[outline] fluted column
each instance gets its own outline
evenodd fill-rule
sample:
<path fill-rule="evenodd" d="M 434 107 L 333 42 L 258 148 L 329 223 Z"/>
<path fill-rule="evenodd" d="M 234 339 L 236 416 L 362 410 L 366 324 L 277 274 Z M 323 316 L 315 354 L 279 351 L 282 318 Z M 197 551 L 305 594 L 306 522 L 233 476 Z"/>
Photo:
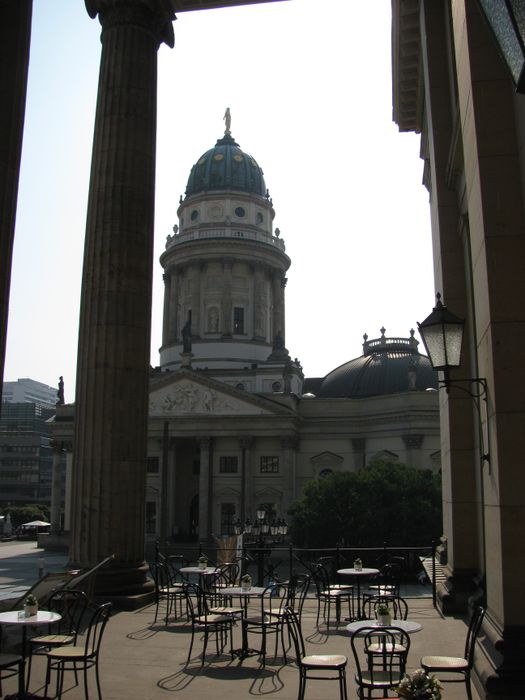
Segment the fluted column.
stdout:
<path fill-rule="evenodd" d="M 1 398 L 6 346 L 12 258 L 24 120 L 31 30 L 32 0 L 5 0 L 0 6 L 0 398 Z"/>
<path fill-rule="evenodd" d="M 166 271 L 163 275 L 164 289 L 163 319 L 162 336 L 162 346 L 168 345 L 170 328 L 169 324 L 170 318 L 170 300 L 171 296 L 170 291 L 172 282 L 171 277 Z"/>
<path fill-rule="evenodd" d="M 178 294 L 179 278 L 178 271 L 173 270 L 170 275 L 170 290 L 169 309 L 168 332 L 168 343 L 175 343 L 181 340 L 179 329 L 182 329 L 184 322 L 181 323 L 178 314 Z"/>
<path fill-rule="evenodd" d="M 223 286 L 221 304 L 222 328 L 222 334 L 225 336 L 232 336 L 232 270 L 233 264 L 231 260 L 223 260 Z"/>
<path fill-rule="evenodd" d="M 272 278 L 273 315 L 272 324 L 273 322 L 273 330 L 272 341 L 276 336 L 280 332 L 284 340 L 285 338 L 285 325 L 284 302 L 284 287 L 286 283 L 286 279 L 280 273 L 275 272 Z"/>
<path fill-rule="evenodd" d="M 61 442 L 54 442 L 52 446 L 53 450 L 52 472 L 51 489 L 50 520 L 51 526 L 50 530 L 52 534 L 58 534 L 61 530 L 61 491 L 62 459 L 63 447 Z"/>
<path fill-rule="evenodd" d="M 104 593 L 136 593 L 147 579 L 144 561 L 144 514 L 147 444 L 148 379 L 152 282 L 156 125 L 157 51 L 161 40 L 173 46 L 172 11 L 165 0 L 85 0 L 90 17 L 100 16 L 102 48 L 86 230 L 78 350 L 71 546 L 71 563 L 87 568 L 113 553 L 116 561 L 109 576 L 96 579 Z"/>
<path fill-rule="evenodd" d="M 204 438 L 200 440 L 200 461 L 199 484 L 199 539 L 202 541 L 208 539 L 211 522 L 209 518 L 211 505 L 210 499 L 211 483 L 212 476 L 210 466 L 212 455 L 212 440 L 209 438 Z"/>

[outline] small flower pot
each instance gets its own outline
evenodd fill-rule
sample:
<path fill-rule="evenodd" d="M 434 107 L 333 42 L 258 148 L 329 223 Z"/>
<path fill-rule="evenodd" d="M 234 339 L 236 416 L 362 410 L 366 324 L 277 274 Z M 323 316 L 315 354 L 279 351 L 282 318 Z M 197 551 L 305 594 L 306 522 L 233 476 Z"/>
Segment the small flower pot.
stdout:
<path fill-rule="evenodd" d="M 363 567 L 361 562 L 361 564 L 354 563 L 354 569 L 357 571 L 362 571 Z"/>
<path fill-rule="evenodd" d="M 391 614 L 389 613 L 387 614 L 377 614 L 377 621 L 379 625 L 386 626 L 390 626 L 392 621 L 391 618 Z"/>
<path fill-rule="evenodd" d="M 246 592 L 250 590 L 251 588 L 251 583 L 242 583 L 241 586 L 241 590 L 244 592 Z"/>
<path fill-rule="evenodd" d="M 207 562 L 198 562 L 198 568 L 203 570 L 207 568 Z"/>
<path fill-rule="evenodd" d="M 24 613 L 25 617 L 30 617 L 36 615 L 38 611 L 38 604 L 34 604 L 30 605 L 24 605 Z"/>

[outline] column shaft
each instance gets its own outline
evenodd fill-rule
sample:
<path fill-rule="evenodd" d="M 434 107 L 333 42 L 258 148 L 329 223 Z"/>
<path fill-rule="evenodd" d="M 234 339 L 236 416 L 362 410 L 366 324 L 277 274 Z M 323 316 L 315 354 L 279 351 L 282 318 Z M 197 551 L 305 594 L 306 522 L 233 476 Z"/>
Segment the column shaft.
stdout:
<path fill-rule="evenodd" d="M 115 569 L 122 571 L 122 582 L 113 574 L 111 587 L 130 590 L 124 579 L 141 569 L 144 556 L 144 512 L 147 446 L 148 377 L 152 283 L 156 121 L 157 50 L 163 33 L 170 39 L 172 12 L 155 0 L 87 0 L 86 5 L 91 16 L 99 14 L 102 27 L 102 49 L 86 231 L 78 351 L 71 546 L 70 556 L 72 563 L 85 567 L 93 565 L 108 555 L 115 554 Z"/>

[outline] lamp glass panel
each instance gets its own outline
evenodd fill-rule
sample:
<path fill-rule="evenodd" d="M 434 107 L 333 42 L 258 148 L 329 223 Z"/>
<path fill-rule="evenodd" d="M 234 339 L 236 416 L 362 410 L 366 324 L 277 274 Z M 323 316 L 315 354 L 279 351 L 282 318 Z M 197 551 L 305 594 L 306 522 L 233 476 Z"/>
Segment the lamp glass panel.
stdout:
<path fill-rule="evenodd" d="M 525 26 L 525 12 L 523 8 L 523 3 L 512 0 L 508 3 L 501 0 L 480 0 L 483 11 L 496 39 L 500 51 L 510 71 L 515 84 L 518 85 L 524 65 L 523 41 Z M 511 10 L 516 23 L 516 28 L 512 20 Z"/>

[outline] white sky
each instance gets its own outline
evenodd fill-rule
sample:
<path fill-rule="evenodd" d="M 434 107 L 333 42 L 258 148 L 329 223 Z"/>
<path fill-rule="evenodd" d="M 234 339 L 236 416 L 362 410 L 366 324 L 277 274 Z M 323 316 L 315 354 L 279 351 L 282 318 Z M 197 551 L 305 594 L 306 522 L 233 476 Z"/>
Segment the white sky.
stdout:
<path fill-rule="evenodd" d="M 286 347 L 302 362 L 306 376 L 322 376 L 341 364 L 361 354 L 363 332 L 375 339 L 384 324 L 388 336 L 404 336 L 431 312 L 434 301 L 428 193 L 421 184 L 423 164 L 419 157 L 419 136 L 399 133 L 392 119 L 390 25 L 392 0 L 294 0 L 252 6 L 179 14 L 175 26 L 175 49 L 159 48 L 158 117 L 154 275 L 151 365 L 158 365 L 162 320 L 163 286 L 159 257 L 176 220 L 176 210 L 193 163 L 223 135 L 225 106 L 231 107 L 233 138 L 262 166 L 276 212 L 274 226 L 279 228 L 292 264 L 288 274 Z M 28 377 L 53 385 L 64 375 L 66 401 L 74 401 L 79 301 L 89 172 L 100 53 L 100 24 L 88 17 L 83 0 L 34 0 L 31 56 L 14 256 L 5 380 Z"/>

